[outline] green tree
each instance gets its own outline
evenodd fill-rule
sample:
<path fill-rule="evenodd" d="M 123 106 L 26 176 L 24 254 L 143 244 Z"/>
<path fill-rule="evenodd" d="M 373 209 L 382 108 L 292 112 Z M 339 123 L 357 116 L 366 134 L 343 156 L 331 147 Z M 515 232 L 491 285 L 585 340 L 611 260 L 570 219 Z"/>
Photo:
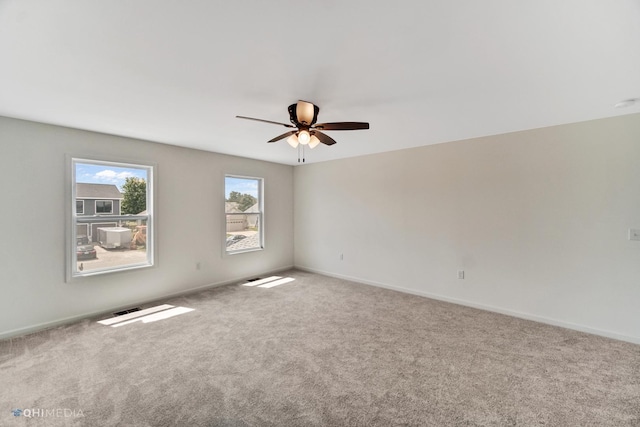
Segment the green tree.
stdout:
<path fill-rule="evenodd" d="M 243 212 L 245 211 L 256 203 L 257 203 L 257 199 L 253 196 L 248 194 L 242 194 L 240 200 L 239 199 L 238 209 Z"/>
<path fill-rule="evenodd" d="M 240 202 L 240 200 L 242 196 L 242 194 L 236 191 L 231 191 L 228 199 L 226 200 L 229 202 Z"/>
<path fill-rule="evenodd" d="M 124 199 L 122 203 L 121 212 L 123 214 L 137 214 L 145 210 L 146 210 L 146 182 L 144 179 L 135 177 L 127 177 L 122 187 L 122 191 L 124 195 Z"/>
<path fill-rule="evenodd" d="M 234 202 L 238 203 L 238 209 L 243 212 L 252 206 L 257 202 L 257 198 L 249 194 L 245 194 L 234 191 L 231 191 L 227 200 L 227 202 Z"/>

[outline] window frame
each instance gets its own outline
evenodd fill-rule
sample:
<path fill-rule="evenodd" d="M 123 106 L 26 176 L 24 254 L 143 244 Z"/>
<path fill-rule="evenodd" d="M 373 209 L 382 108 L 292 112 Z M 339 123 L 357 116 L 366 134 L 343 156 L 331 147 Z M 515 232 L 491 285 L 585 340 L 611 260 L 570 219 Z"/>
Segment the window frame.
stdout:
<path fill-rule="evenodd" d="M 66 208 L 66 226 L 65 230 L 66 240 L 66 281 L 70 282 L 87 277 L 152 267 L 156 267 L 156 246 L 155 229 L 156 217 L 154 213 L 154 191 L 156 184 L 156 175 L 157 165 L 153 163 L 109 158 L 105 156 L 94 157 L 90 156 L 73 156 L 67 153 L 66 158 L 67 183 L 65 192 Z M 117 214 L 113 214 L 113 200 L 105 199 L 97 199 L 96 202 L 102 200 L 111 202 L 112 214 L 98 213 L 94 211 L 94 215 L 90 215 L 80 214 L 76 212 L 77 197 L 76 192 L 76 164 L 87 164 L 92 165 L 120 167 L 145 170 L 147 175 L 146 215 L 121 215 L 120 208 Z M 146 261 L 137 263 L 84 271 L 79 271 L 77 266 L 78 262 L 76 255 L 77 241 L 77 225 L 86 223 L 90 229 L 92 223 L 110 221 L 132 221 L 141 220 L 146 221 Z M 84 208 L 85 200 L 81 200 Z"/>
<path fill-rule="evenodd" d="M 223 256 L 228 256 L 252 252 L 261 251 L 265 249 L 265 223 L 264 200 L 265 179 L 261 177 L 250 176 L 225 173 L 223 177 L 223 205 L 222 209 L 224 218 L 222 226 L 223 226 L 222 252 Z M 244 213 L 226 213 L 226 178 L 254 180 L 258 182 L 258 206 L 259 212 L 257 213 L 252 212 L 252 214 L 257 214 L 259 226 L 258 232 L 259 238 L 259 246 L 251 248 L 231 251 L 227 250 L 226 240 L 227 228 L 227 215 L 247 215 Z"/>

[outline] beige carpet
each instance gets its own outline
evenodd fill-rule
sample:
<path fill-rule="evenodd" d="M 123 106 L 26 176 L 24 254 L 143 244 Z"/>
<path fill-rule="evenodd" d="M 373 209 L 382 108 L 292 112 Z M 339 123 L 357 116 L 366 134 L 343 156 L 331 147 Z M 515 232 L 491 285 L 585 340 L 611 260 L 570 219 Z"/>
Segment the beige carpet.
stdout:
<path fill-rule="evenodd" d="M 0 342 L 0 425 L 166 426 L 640 426 L 640 346 L 423 298 L 293 270 L 282 275 L 296 280 L 270 288 L 232 285 L 162 302 L 195 310 L 149 323 L 136 322 L 119 327 L 104 326 L 95 319 Z"/>

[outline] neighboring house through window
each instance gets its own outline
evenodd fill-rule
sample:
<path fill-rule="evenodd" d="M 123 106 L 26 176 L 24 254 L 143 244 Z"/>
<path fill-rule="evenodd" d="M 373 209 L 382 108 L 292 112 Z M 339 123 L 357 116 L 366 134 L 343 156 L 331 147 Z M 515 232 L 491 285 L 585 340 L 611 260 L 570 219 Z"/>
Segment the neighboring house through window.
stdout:
<path fill-rule="evenodd" d="M 72 188 L 70 205 L 74 206 L 70 220 L 72 224 L 69 249 L 69 277 L 84 276 L 149 266 L 153 265 L 153 196 L 152 187 L 153 167 L 148 165 L 131 164 L 72 158 L 71 163 Z"/>

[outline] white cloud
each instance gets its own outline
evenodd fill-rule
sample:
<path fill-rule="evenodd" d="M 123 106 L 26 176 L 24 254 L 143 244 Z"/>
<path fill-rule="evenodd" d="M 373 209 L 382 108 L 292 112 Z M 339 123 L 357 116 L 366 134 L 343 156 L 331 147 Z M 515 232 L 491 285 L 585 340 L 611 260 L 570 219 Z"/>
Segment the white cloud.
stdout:
<path fill-rule="evenodd" d="M 117 183 L 122 181 L 129 177 L 133 177 L 135 176 L 132 172 L 128 171 L 116 172 L 112 170 L 103 170 L 95 174 L 94 177 L 99 180 L 108 182 L 113 183 Z"/>

